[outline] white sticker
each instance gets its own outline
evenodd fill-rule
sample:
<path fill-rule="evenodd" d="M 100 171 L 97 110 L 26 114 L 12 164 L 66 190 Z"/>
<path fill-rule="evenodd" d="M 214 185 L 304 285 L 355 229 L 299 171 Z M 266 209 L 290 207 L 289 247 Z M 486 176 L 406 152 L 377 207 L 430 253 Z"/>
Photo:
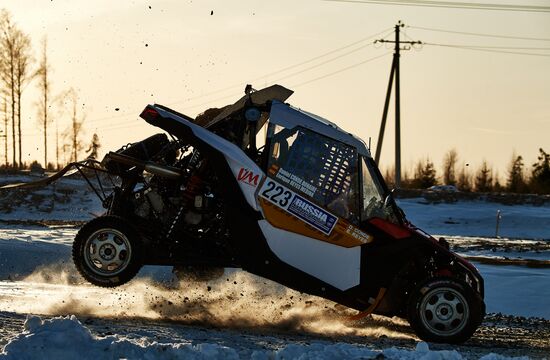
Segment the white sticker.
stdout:
<path fill-rule="evenodd" d="M 264 183 L 260 191 L 260 196 L 264 198 L 310 225 L 327 235 L 330 235 L 338 219 L 337 217 L 329 212 L 282 185 L 269 178 Z"/>

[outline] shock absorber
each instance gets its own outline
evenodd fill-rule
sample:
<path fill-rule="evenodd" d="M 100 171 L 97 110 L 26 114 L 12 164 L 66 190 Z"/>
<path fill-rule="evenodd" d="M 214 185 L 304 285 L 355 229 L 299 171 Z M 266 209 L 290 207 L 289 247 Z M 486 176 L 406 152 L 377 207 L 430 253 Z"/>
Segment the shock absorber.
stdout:
<path fill-rule="evenodd" d="M 182 196 L 186 202 L 184 206 L 188 203 L 194 201 L 195 196 L 197 195 L 199 191 L 202 184 L 202 178 L 197 175 L 192 175 L 189 179 L 182 194 Z"/>
<path fill-rule="evenodd" d="M 195 170 L 195 174 L 194 174 L 189 177 L 181 195 L 183 199 L 183 202 L 178 211 L 171 224 L 166 236 L 166 239 L 170 240 L 173 232 L 176 227 L 181 220 L 183 215 L 184 211 L 189 208 L 189 204 L 194 203 L 195 197 L 199 194 L 203 182 L 200 174 L 205 167 L 206 161 L 198 162 L 199 158 L 198 152 L 199 151 L 195 150 L 188 164 L 188 168 L 192 171 Z M 193 168 L 198 165 L 196 169 Z"/>

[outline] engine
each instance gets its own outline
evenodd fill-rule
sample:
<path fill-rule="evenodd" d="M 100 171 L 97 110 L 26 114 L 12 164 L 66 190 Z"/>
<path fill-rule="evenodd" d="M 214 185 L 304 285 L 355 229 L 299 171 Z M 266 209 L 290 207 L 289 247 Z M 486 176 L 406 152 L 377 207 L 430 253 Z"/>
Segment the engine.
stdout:
<path fill-rule="evenodd" d="M 170 141 L 165 134 L 157 134 L 137 143 L 130 144 L 107 156 L 103 161 L 104 166 L 122 178 L 123 184 L 119 192 L 118 208 L 127 209 L 123 212 L 137 218 L 138 223 L 155 225 L 155 236 L 158 240 L 176 242 L 183 238 L 201 239 L 208 238 L 222 239 L 225 234 L 223 200 L 215 193 L 216 176 L 207 165 L 207 160 L 194 148 L 177 140 Z M 162 231 L 158 232 L 159 227 Z"/>

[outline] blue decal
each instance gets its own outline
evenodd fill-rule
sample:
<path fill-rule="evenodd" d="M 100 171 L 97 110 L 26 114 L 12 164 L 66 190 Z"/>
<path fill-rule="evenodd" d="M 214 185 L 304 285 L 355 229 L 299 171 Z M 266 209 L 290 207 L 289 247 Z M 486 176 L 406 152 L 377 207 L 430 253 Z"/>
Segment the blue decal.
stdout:
<path fill-rule="evenodd" d="M 337 217 L 329 213 L 323 209 L 296 194 L 287 209 L 291 213 L 322 232 L 327 235 L 329 235 L 337 221 Z"/>

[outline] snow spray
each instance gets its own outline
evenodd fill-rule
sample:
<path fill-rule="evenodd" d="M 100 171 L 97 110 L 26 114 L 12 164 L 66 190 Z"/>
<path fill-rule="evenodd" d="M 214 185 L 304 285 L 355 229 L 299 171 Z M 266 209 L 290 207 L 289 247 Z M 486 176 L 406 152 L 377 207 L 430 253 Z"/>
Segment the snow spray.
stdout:
<path fill-rule="evenodd" d="M 15 291 L 0 290 L 1 310 L 48 315 L 71 315 L 110 318 L 136 318 L 175 322 L 188 325 L 245 329 L 252 331 L 283 332 L 295 332 L 331 336 L 335 335 L 404 338 L 413 338 L 407 323 L 403 320 L 395 318 L 391 319 L 374 315 L 360 321 L 348 322 L 347 317 L 357 312 L 324 299 L 294 291 L 276 283 L 239 270 L 226 270 L 224 276 L 213 281 L 204 282 L 192 281 L 181 281 L 174 278 L 160 282 L 150 277 L 139 276 L 127 284 L 116 288 L 101 288 L 85 284 L 73 268 L 44 268 L 32 274 L 23 281 L 13 283 Z M 58 276 L 51 276 L 53 270 Z"/>

